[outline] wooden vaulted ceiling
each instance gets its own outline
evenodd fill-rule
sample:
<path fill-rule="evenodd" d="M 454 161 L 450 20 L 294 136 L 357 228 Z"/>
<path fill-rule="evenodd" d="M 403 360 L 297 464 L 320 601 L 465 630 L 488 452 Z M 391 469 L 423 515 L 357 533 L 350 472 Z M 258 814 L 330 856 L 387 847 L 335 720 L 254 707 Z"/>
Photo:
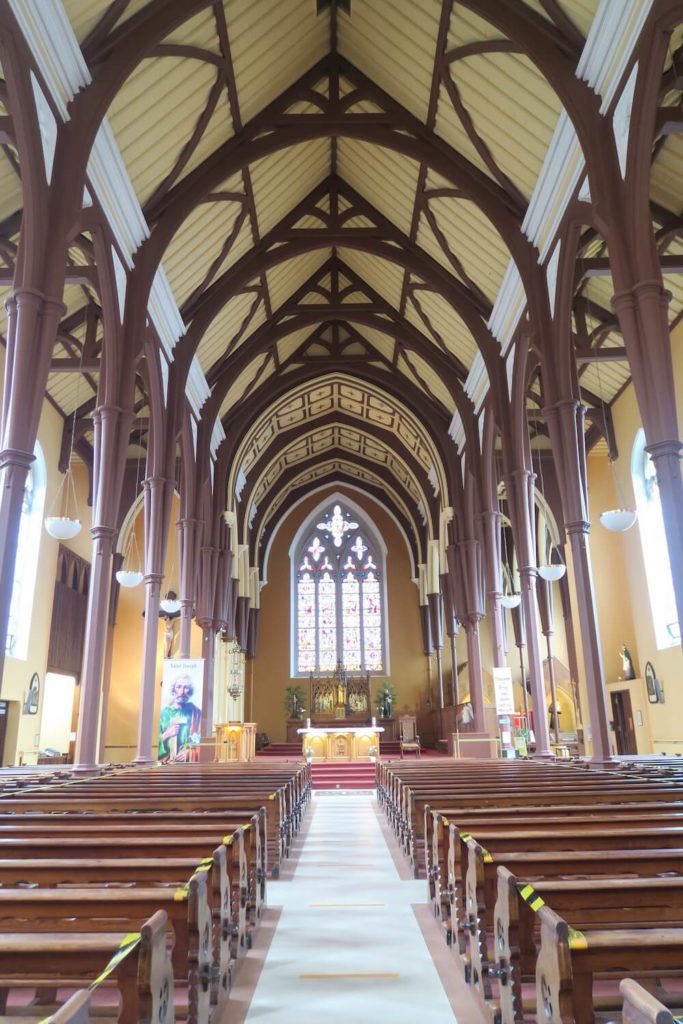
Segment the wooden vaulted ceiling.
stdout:
<path fill-rule="evenodd" d="M 476 202 L 419 160 L 362 139 L 341 135 L 330 126 L 230 173 L 197 204 L 172 239 L 162 263 L 174 299 L 190 334 L 199 322 L 197 356 L 227 433 L 238 432 L 242 440 L 230 487 L 241 470 L 263 529 L 294 489 L 341 466 L 384 487 L 371 463 L 381 463 L 395 483 L 396 506 L 408 520 L 418 522 L 416 507 L 445 481 L 444 442 L 454 410 L 454 388 L 465 383 L 477 359 L 477 344 L 462 308 L 483 325 L 490 321 L 511 257 L 503 238 Z M 333 93 L 370 125 L 391 121 L 460 155 L 484 182 L 490 182 L 521 224 L 529 207 L 563 110 L 557 96 L 533 62 L 477 11 L 477 2 L 454 0 L 208 0 L 203 8 L 176 27 L 135 68 L 108 109 L 107 122 L 147 224 L 153 230 L 171 196 L 227 143 L 322 117 Z M 87 416 L 94 404 L 101 331 L 91 238 L 83 230 L 69 252 L 74 268 L 64 298 L 67 307 L 49 381 L 49 398 L 65 416 Z M 53 0 L 62 4 L 86 62 L 93 69 L 106 59 L 111 40 L 136 29 L 151 0 Z M 663 127 L 653 153 L 652 208 L 662 253 L 683 257 L 681 236 L 683 140 Z M 611 308 L 611 278 L 597 271 L 578 277 L 574 330 L 584 352 L 598 347 L 624 349 Z M 599 0 L 518 0 L 519 18 L 538 18 L 551 38 L 578 61 L 597 14 Z M 9 293 L 21 211 L 20 166 L 10 137 L 0 134 L 0 299 Z M 581 365 L 581 380 L 588 403 L 612 402 L 629 380 L 628 363 L 616 360 Z M 662 104 L 672 108 L 681 103 L 680 83 L 673 69 L 680 38 L 676 36 L 662 86 Z M 599 237 L 588 233 L 580 255 L 594 264 L 607 255 Z M 683 315 L 683 287 L 672 258 L 672 320 Z M 148 405 L 141 379 L 136 411 L 143 425 Z M 316 388 L 326 413 L 316 412 Z"/>

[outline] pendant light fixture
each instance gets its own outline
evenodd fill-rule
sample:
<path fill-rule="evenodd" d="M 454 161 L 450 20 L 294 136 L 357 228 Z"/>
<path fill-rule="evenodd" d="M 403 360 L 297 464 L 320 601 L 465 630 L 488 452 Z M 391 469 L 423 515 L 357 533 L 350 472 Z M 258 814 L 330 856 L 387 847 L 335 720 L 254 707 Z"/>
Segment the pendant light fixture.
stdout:
<path fill-rule="evenodd" d="M 612 532 L 625 532 L 634 526 L 637 520 L 637 511 L 633 508 L 628 507 L 623 491 L 614 466 L 615 459 L 608 455 L 608 461 L 611 469 L 617 495 L 620 503 L 619 507 L 604 511 L 599 516 L 600 523 L 603 527 Z M 608 438 L 607 422 L 605 404 L 602 391 L 599 360 L 596 364 L 599 394 L 602 401 L 604 432 L 605 439 Z"/>
<path fill-rule="evenodd" d="M 547 561 L 538 565 L 537 570 L 540 577 L 548 582 L 556 582 L 563 578 L 566 572 L 566 565 L 559 560 L 553 563 L 553 554 L 557 549 L 551 542 L 549 554 Z M 545 507 L 545 503 L 541 452 L 538 448 L 539 478 L 540 492 Z M 545 530 L 544 532 L 544 543 L 545 541 Z"/>
<path fill-rule="evenodd" d="M 129 589 L 137 587 L 143 581 L 143 573 L 141 569 L 141 560 L 135 527 L 134 519 L 126 543 L 121 569 L 116 571 L 116 579 L 120 586 Z M 139 488 L 140 460 L 140 447 L 138 447 L 138 454 L 136 474 L 136 485 L 135 494 L 137 495 Z"/>
<path fill-rule="evenodd" d="M 76 384 L 68 461 L 66 471 L 44 520 L 45 529 L 52 537 L 60 541 L 71 540 L 80 533 L 82 526 L 79 516 L 78 504 L 72 470 L 72 461 L 75 433 L 75 426 L 78 407 L 79 388 L 82 364 L 83 349 L 81 349 L 80 361 Z M 52 512 L 58 507 L 62 507 L 62 515 L 56 515 Z M 73 509 L 70 508 L 73 500 Z"/>
<path fill-rule="evenodd" d="M 180 601 L 174 591 L 169 590 L 160 602 L 160 608 L 161 612 L 164 616 L 173 617 L 179 614 L 182 606 Z"/>

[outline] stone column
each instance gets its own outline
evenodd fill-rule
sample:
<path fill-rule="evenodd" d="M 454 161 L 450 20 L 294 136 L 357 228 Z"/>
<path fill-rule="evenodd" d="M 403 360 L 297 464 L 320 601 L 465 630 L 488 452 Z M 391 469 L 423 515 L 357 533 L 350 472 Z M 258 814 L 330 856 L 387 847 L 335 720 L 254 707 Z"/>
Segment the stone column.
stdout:
<path fill-rule="evenodd" d="M 143 640 L 143 653 L 139 708 L 137 753 L 133 763 L 142 764 L 151 763 L 157 759 L 152 754 L 153 747 L 152 740 L 157 672 L 157 660 L 159 628 L 160 594 L 163 577 L 160 573 L 145 574 L 145 616 Z"/>
<path fill-rule="evenodd" d="M 27 472 L 34 459 L 34 449 L 52 354 L 59 322 L 65 311 L 64 304 L 30 289 L 18 289 L 6 303 L 7 315 L 7 339 L 2 400 L 2 419 L 0 431 L 0 681 L 4 668 L 6 635 L 13 587 L 22 504 Z"/>
<path fill-rule="evenodd" d="M 479 624 L 481 616 L 474 614 L 467 618 L 465 624 L 468 660 L 468 670 L 470 686 L 470 697 L 474 718 L 473 722 L 474 732 L 481 733 L 485 732 L 483 685 Z"/>
<path fill-rule="evenodd" d="M 609 718 L 602 660 L 602 652 L 594 593 L 589 545 L 590 523 L 587 518 L 587 505 L 585 489 L 585 462 L 583 446 L 583 423 L 585 410 L 577 401 L 566 400 L 544 409 L 554 454 L 562 500 L 564 524 L 572 555 L 579 624 L 586 681 L 594 758 L 600 760 L 611 758 Z"/>
<path fill-rule="evenodd" d="M 443 673 L 442 655 L 443 645 L 443 635 L 442 612 L 440 594 L 427 594 L 430 624 L 433 646 L 436 654 L 437 676 L 438 708 L 441 713 L 444 706 Z"/>
<path fill-rule="evenodd" d="M 79 714 L 74 771 L 90 771 L 97 765 L 102 679 L 112 575 L 115 540 L 118 531 L 116 527 L 132 416 L 132 412 L 113 406 L 99 406 L 93 415 L 95 440 L 94 449 L 93 523 L 91 534 L 93 539 L 92 560 L 83 663 L 81 677 Z"/>
<path fill-rule="evenodd" d="M 100 719 L 100 696 L 108 617 L 108 603 L 112 574 L 112 561 L 117 531 L 113 527 L 99 526 L 91 530 L 93 540 L 91 573 L 82 672 L 81 676 L 78 727 L 75 757 L 75 770 L 89 771 L 96 767 L 99 748 L 98 738 Z"/>
<path fill-rule="evenodd" d="M 501 515 L 498 511 L 488 510 L 481 515 L 484 542 L 486 587 L 490 621 L 493 661 L 494 667 L 505 667 L 507 663 L 505 635 L 501 599 L 503 594 L 501 568 L 500 535 L 500 525 Z"/>
<path fill-rule="evenodd" d="M 195 599 L 196 571 L 196 551 L 199 520 L 189 517 L 183 517 L 178 523 L 179 577 L 179 598 L 181 602 L 181 609 L 179 627 L 179 658 L 189 658 L 191 651 L 191 635 L 192 621 Z"/>
<path fill-rule="evenodd" d="M 542 756 L 551 755 L 546 709 L 545 686 L 538 625 L 538 607 L 536 589 L 537 571 L 533 538 L 532 509 L 530 498 L 533 476 L 528 470 L 518 469 L 506 474 L 505 479 L 510 515 L 517 552 L 520 581 L 521 604 L 525 623 L 529 670 L 534 710 L 534 731 L 536 739 L 536 754 Z"/>
<path fill-rule="evenodd" d="M 211 620 L 203 620 L 199 623 L 202 629 L 202 657 L 204 661 L 201 724 L 202 741 L 205 742 L 210 739 L 213 733 L 214 672 L 215 650 L 215 623 Z"/>

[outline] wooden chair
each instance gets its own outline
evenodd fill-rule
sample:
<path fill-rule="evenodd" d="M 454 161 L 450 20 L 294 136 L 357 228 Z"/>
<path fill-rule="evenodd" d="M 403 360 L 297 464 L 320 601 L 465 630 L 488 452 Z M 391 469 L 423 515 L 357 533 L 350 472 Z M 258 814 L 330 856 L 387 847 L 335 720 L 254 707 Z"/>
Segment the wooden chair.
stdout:
<path fill-rule="evenodd" d="M 401 716 L 399 719 L 400 741 L 400 755 L 402 759 L 405 751 L 416 751 L 419 758 L 421 754 L 420 738 L 416 731 L 416 718 L 413 716 Z"/>

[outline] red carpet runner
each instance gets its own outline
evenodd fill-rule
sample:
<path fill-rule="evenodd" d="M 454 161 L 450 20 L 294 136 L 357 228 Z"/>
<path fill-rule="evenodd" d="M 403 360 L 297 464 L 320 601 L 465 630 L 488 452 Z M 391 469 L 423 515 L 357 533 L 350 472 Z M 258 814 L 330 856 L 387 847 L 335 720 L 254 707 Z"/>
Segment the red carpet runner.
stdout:
<path fill-rule="evenodd" d="M 376 767 L 374 763 L 345 763 L 324 763 L 312 765 L 312 784 L 314 790 L 345 790 L 374 789 L 376 784 Z"/>

